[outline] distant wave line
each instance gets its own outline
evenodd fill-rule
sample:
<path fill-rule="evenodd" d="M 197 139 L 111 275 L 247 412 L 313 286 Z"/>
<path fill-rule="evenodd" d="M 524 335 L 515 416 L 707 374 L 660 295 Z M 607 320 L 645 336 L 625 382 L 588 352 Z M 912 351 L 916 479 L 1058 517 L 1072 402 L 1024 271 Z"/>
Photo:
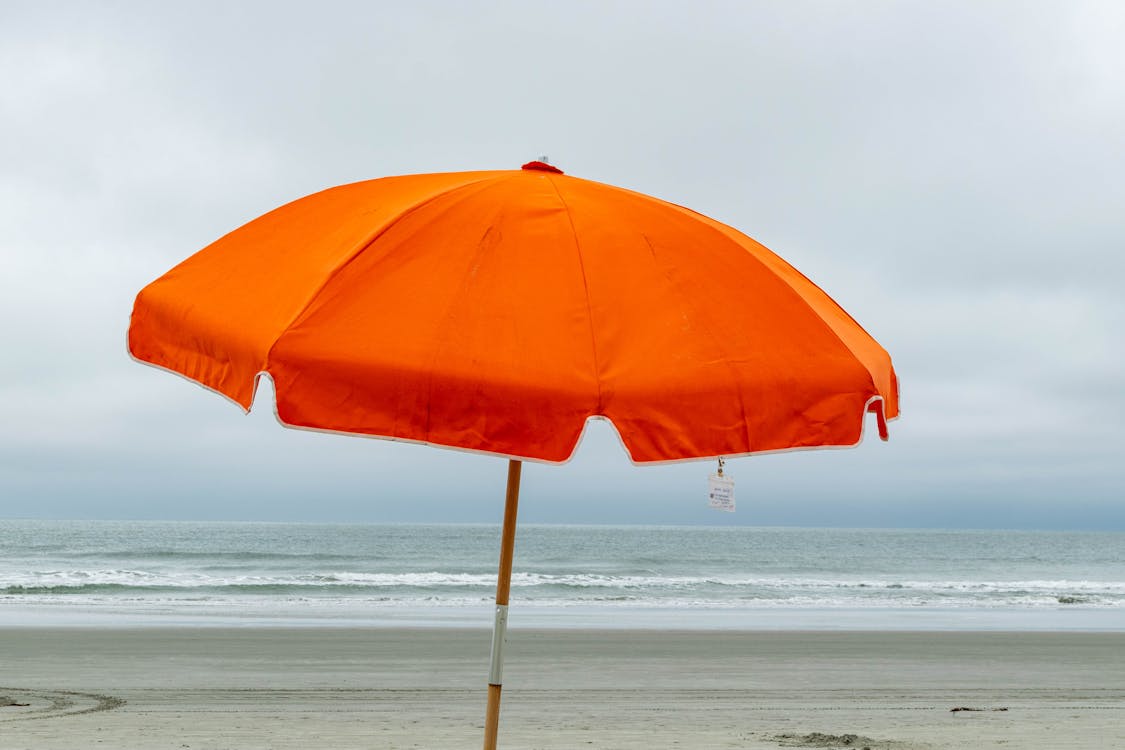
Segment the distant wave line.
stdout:
<path fill-rule="evenodd" d="M 554 587 L 576 589 L 652 590 L 707 588 L 736 589 L 757 589 L 769 591 L 850 591 L 858 595 L 892 595 L 902 592 L 953 592 L 985 595 L 1026 593 L 1125 596 L 1125 581 L 1051 580 L 909 580 L 875 579 L 856 580 L 790 577 L 734 576 L 686 576 L 524 573 L 513 574 L 512 585 L 518 588 Z M 205 572 L 178 573 L 123 569 L 102 570 L 53 570 L 0 574 L 0 592 L 21 593 L 41 589 L 113 585 L 136 588 L 215 588 L 244 586 L 397 588 L 495 587 L 495 573 L 425 571 L 421 572 L 368 573 L 350 571 L 230 575 L 212 575 Z"/>

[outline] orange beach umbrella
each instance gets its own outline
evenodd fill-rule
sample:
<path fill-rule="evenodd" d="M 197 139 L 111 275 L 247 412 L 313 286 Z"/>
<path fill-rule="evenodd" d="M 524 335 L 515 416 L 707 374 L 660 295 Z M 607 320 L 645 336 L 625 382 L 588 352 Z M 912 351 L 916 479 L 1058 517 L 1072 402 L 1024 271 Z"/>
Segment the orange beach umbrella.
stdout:
<path fill-rule="evenodd" d="M 784 449 L 852 445 L 860 440 L 865 413 L 875 412 L 881 436 L 898 412 L 898 384 L 889 356 L 843 309 L 803 275 L 753 239 L 694 211 L 632 191 L 570 176 L 541 160 L 510 170 L 397 176 L 340 186 L 291 202 L 229 233 L 144 288 L 136 299 L 129 330 L 129 350 L 136 359 L 183 374 L 249 408 L 262 373 L 274 379 L 277 415 L 285 425 L 383 437 L 497 454 L 510 458 L 485 747 L 495 746 L 504 635 L 521 459 L 561 463 L 571 456 L 589 418 L 610 420 L 634 463 L 735 456 Z"/>

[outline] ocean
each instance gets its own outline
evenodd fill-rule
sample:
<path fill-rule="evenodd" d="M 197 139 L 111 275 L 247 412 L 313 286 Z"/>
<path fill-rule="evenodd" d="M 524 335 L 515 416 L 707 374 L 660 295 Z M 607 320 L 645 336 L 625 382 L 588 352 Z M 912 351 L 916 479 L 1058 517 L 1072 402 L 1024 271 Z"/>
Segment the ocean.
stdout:
<path fill-rule="evenodd" d="M 517 533 L 510 616 L 510 627 L 582 628 L 941 630 L 1125 630 L 1125 533 L 525 525 Z M 490 627 L 499 545 L 499 527 L 480 525 L 424 525 L 48 521 L 0 521 L 0 626 L 298 626 L 305 625 Z"/>

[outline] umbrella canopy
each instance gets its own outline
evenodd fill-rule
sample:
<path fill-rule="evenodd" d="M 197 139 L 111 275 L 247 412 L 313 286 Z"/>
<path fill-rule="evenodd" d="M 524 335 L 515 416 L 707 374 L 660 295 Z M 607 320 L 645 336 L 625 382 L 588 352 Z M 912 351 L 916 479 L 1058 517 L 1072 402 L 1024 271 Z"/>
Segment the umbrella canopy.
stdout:
<path fill-rule="evenodd" d="M 570 176 L 541 161 L 519 169 L 390 177 L 335 187 L 289 203 L 231 232 L 144 288 L 137 297 L 129 331 L 129 350 L 137 359 L 181 373 L 249 408 L 261 372 L 274 378 L 278 418 L 287 425 L 387 437 L 551 462 L 570 458 L 589 417 L 611 420 L 634 463 L 641 463 L 858 443 L 867 410 L 880 416 L 880 433 L 898 412 L 897 383 L 888 353 L 824 292 L 767 248 L 730 227 L 682 207 L 628 190 Z"/>

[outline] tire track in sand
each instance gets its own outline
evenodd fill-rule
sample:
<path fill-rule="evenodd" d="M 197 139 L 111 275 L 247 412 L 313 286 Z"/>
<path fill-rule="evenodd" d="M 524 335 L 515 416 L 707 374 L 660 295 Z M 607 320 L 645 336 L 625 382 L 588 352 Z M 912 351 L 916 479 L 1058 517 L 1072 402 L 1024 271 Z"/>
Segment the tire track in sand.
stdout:
<path fill-rule="evenodd" d="M 35 690 L 11 687 L 0 687 L 0 723 L 19 721 L 50 719 L 73 716 L 117 709 L 127 703 L 123 699 L 101 694 L 62 690 Z"/>

